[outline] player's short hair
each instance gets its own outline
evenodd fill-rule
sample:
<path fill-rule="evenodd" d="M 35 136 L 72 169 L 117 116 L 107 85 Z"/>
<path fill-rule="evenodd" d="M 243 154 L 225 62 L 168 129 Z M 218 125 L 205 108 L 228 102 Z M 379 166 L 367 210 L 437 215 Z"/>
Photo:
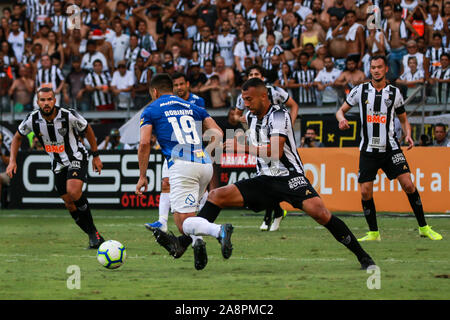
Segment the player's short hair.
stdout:
<path fill-rule="evenodd" d="M 257 88 L 264 87 L 265 89 L 265 85 L 264 81 L 258 78 L 252 78 L 248 80 L 242 85 L 242 91 L 246 91 L 250 89 L 252 87 Z"/>
<path fill-rule="evenodd" d="M 385 65 L 389 65 L 388 64 L 386 56 L 382 55 L 375 55 L 371 57 L 370 60 L 370 65 L 371 63 L 371 62 L 375 60 L 382 59 Z"/>
<path fill-rule="evenodd" d="M 172 79 L 169 74 L 165 73 L 159 73 L 161 74 L 157 74 L 151 79 L 150 86 L 151 89 L 155 89 L 160 92 L 172 92 L 173 90 L 173 83 Z"/>
<path fill-rule="evenodd" d="M 48 92 L 52 92 L 55 97 L 55 93 L 51 87 L 40 87 L 37 91 L 37 97 L 39 97 L 39 94 L 42 92 L 46 93 Z"/>
<path fill-rule="evenodd" d="M 176 72 L 172 74 L 171 77 L 173 81 L 178 79 L 180 78 L 184 78 L 185 81 L 187 81 L 187 78 L 185 74 L 180 72 Z"/>

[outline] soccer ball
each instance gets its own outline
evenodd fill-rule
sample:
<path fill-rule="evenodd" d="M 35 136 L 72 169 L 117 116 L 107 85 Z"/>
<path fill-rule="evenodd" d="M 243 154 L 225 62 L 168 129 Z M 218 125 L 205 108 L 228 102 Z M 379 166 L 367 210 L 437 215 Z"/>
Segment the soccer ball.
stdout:
<path fill-rule="evenodd" d="M 102 243 L 98 249 L 97 254 L 97 259 L 100 264 L 106 268 L 110 269 L 114 269 L 118 268 L 125 262 L 126 258 L 126 249 L 120 242 L 113 240 L 109 240 Z"/>

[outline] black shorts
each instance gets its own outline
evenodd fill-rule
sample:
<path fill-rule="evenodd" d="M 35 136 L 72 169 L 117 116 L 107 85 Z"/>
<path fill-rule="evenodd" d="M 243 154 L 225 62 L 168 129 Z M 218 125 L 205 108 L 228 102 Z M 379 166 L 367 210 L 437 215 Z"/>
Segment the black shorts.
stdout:
<path fill-rule="evenodd" d="M 88 160 L 83 160 L 81 161 L 72 161 L 71 165 L 63 168 L 62 170 L 57 173 L 55 171 L 55 188 L 59 195 L 61 196 L 67 193 L 66 187 L 67 183 L 67 180 L 72 179 L 76 179 L 84 181 L 82 182 L 87 182 Z"/>
<path fill-rule="evenodd" d="M 265 209 L 274 207 L 274 204 L 284 201 L 289 202 L 294 208 L 302 209 L 302 202 L 307 199 L 319 196 L 306 177 L 302 175 L 293 175 L 282 177 L 283 176 L 278 177 L 262 175 L 253 178 L 242 180 L 235 183 L 236 186 L 242 194 L 244 201 L 244 206 L 249 209 L 257 212 Z"/>
<path fill-rule="evenodd" d="M 369 182 L 375 180 L 378 170 L 382 169 L 386 175 L 390 180 L 397 178 L 401 174 L 410 172 L 409 166 L 403 153 L 400 149 L 399 150 L 395 150 L 384 153 L 369 154 L 364 152 L 360 152 L 359 168 L 358 179 L 358 183 Z"/>

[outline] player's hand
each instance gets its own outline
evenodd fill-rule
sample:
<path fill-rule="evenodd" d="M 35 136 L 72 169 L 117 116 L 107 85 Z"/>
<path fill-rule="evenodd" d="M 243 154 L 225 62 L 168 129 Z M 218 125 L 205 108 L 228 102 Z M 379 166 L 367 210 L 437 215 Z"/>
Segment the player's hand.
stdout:
<path fill-rule="evenodd" d="M 342 119 L 344 120 L 339 121 L 339 129 L 342 130 L 346 130 L 350 128 L 350 127 L 348 123 L 347 119 Z"/>
<path fill-rule="evenodd" d="M 414 144 L 414 142 L 412 138 L 410 137 L 412 136 L 406 136 L 405 138 L 406 142 L 408 145 L 407 150 L 409 150 L 413 148 Z"/>
<path fill-rule="evenodd" d="M 138 182 L 136 186 L 136 189 L 135 194 L 142 197 L 143 193 L 147 192 L 148 186 L 148 182 L 146 177 L 140 177 Z M 144 188 L 144 190 L 142 192 L 141 190 L 143 186 Z"/>
<path fill-rule="evenodd" d="M 100 159 L 100 157 L 94 157 L 92 161 L 92 164 L 94 172 L 99 172 L 97 173 L 101 174 L 101 171 L 103 167 L 103 165 Z"/>
<path fill-rule="evenodd" d="M 17 163 L 15 162 L 11 162 L 11 160 L 8 166 L 7 165 L 6 173 L 11 179 L 15 173 L 16 175 L 17 167 Z"/>

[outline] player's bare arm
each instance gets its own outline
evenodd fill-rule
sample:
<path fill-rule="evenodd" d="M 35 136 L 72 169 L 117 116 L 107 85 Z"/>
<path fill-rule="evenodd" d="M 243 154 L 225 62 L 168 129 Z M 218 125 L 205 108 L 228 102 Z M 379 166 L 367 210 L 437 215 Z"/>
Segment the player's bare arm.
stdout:
<path fill-rule="evenodd" d="M 151 147 L 152 125 L 147 125 L 140 128 L 140 141 L 138 151 L 138 159 L 140 175 L 139 179 L 137 184 L 135 193 L 140 196 L 147 191 L 148 187 L 148 183 L 146 175 L 150 153 Z M 144 188 L 144 190 L 141 189 Z"/>
<path fill-rule="evenodd" d="M 91 146 L 91 150 L 93 154 L 93 157 L 92 164 L 94 172 L 98 172 L 100 174 L 103 167 L 103 165 L 98 154 L 98 150 L 96 138 L 93 130 L 91 126 L 89 125 L 88 124 L 86 131 L 86 138 Z"/>
<path fill-rule="evenodd" d="M 336 113 L 336 118 L 339 123 L 339 129 L 342 130 L 346 130 L 350 128 L 350 127 L 346 118 L 345 119 L 345 115 L 351 108 L 351 106 L 346 102 L 344 102 L 342 106 L 340 108 Z"/>
<path fill-rule="evenodd" d="M 15 173 L 16 175 L 17 168 L 17 164 L 16 159 L 18 151 L 22 142 L 22 136 L 17 132 L 16 132 L 11 143 L 10 158 L 10 160 L 6 170 L 7 175 L 8 175 L 11 179 Z"/>
<path fill-rule="evenodd" d="M 299 106 L 298 105 L 291 96 L 288 100 L 287 99 L 286 105 L 289 109 L 290 117 L 291 117 L 292 125 L 294 126 L 296 119 L 298 115 Z"/>
<path fill-rule="evenodd" d="M 413 148 L 414 144 L 414 142 L 412 138 L 411 137 L 411 127 L 406 115 L 406 112 L 404 112 L 400 114 L 397 114 L 398 120 L 399 118 L 402 128 L 402 129 L 405 134 L 405 139 L 408 144 L 407 150 L 409 150 Z"/>

